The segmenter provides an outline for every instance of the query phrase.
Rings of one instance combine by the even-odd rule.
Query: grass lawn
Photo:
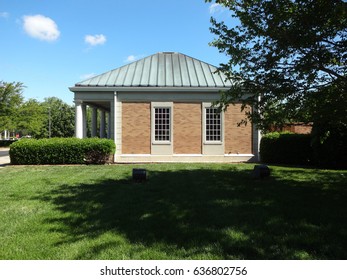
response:
[[[0,169],[0,259],[347,259],[347,171],[332,171],[283,167],[272,167],[272,177],[264,180],[253,180],[249,175],[254,165],[244,164],[153,164],[149,165],[73,166],[11,166]],[[146,183],[135,183],[130,179],[133,167],[148,169],[149,179]]]

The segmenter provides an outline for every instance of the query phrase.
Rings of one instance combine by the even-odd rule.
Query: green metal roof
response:
[[[166,87],[170,88],[175,87],[197,87],[220,88],[227,88],[231,86],[231,82],[225,78],[222,74],[216,72],[217,68],[209,64],[180,53],[174,52],[160,52],[113,70],[75,84],[76,87]]]

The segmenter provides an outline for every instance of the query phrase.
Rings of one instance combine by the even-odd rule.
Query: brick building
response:
[[[241,104],[230,105],[227,111],[219,113],[217,109],[212,106],[212,102],[220,99],[220,90],[227,90],[232,83],[216,71],[216,67],[180,53],[165,53],[155,54],[124,66],[78,83],[69,89],[74,93],[74,98],[76,106],[76,137],[82,138],[86,136],[86,106],[90,106],[92,110],[92,136],[107,137],[115,140],[116,146],[115,162],[122,162],[230,162],[257,161],[259,154],[260,132],[250,124],[246,126],[236,125],[245,115],[239,111]]]

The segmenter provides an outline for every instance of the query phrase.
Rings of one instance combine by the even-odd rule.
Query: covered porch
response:
[[[97,93],[91,93],[87,94],[83,93],[76,93],[74,103],[75,101],[75,137],[79,138],[94,137],[113,139],[116,139],[115,132],[115,118],[116,114],[115,109],[115,94]]]

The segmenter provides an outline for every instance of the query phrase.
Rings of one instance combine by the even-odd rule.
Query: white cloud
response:
[[[220,4],[216,3],[214,3],[210,5],[209,10],[210,14],[213,14],[221,12],[223,9],[223,8]]]
[[[9,18],[9,13],[7,12],[0,12],[0,18]]]
[[[133,62],[140,59],[144,57],[144,55],[129,55],[124,61],[124,62],[129,63]]]
[[[136,56],[132,55],[130,55],[130,57],[129,55],[125,61],[126,62],[132,62],[136,60]]]
[[[86,35],[85,38],[85,43],[86,43],[92,46],[101,45],[105,43],[106,41],[106,37],[102,34],[98,34],[100,35]]]
[[[29,36],[45,41],[54,41],[58,39],[60,35],[60,32],[57,25],[51,18],[43,16],[44,15],[35,15],[31,16],[24,16],[23,19],[24,22],[23,27],[25,31]]]
[[[80,76],[81,81],[82,80],[86,80],[96,76],[98,74],[92,73],[87,73],[89,74],[84,74]]]

